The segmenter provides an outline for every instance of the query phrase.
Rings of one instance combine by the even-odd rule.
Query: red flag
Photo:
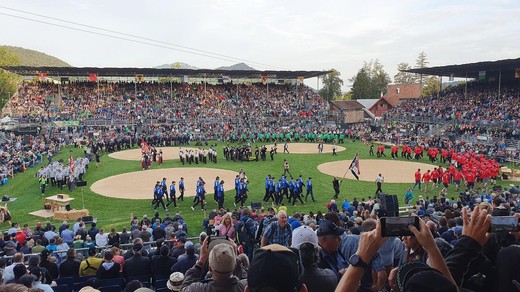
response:
[[[143,139],[141,142],[141,147],[142,153],[149,153],[151,150],[151,148],[148,143],[146,143]]]
[[[41,81],[42,80],[48,76],[47,73],[38,73],[38,77]]]
[[[267,83],[269,79],[269,77],[265,75],[263,76],[261,76],[261,80],[263,84],[267,84]]]
[[[97,74],[89,74],[89,81],[94,82],[98,81],[97,80]]]
[[[69,166],[71,170],[71,172],[74,172],[75,168],[75,163],[73,158],[72,153],[70,153],[69,160]]]

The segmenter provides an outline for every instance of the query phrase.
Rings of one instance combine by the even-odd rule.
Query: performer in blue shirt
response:
[[[194,212],[194,207],[198,205],[200,202],[201,206],[201,211],[204,211],[205,201],[205,196],[206,192],[204,188],[205,183],[203,181],[199,183],[198,182],[199,186],[197,187],[196,194],[196,202],[191,208]]]
[[[179,201],[183,201],[184,193],[185,190],[184,179],[183,177],[180,178],[179,187],[180,195],[179,197]]]
[[[170,186],[170,200],[167,205],[167,207],[172,203],[174,203],[174,207],[177,208],[176,200],[177,202],[176,196],[175,181],[172,181],[171,185]]]
[[[221,180],[217,188],[217,194],[218,204],[218,208],[219,210],[223,208],[224,202],[224,182],[225,181]]]
[[[314,202],[316,202],[314,198],[313,191],[312,179],[313,178],[309,177],[306,183],[306,194],[305,201],[306,203],[309,195],[310,194],[313,201]]]

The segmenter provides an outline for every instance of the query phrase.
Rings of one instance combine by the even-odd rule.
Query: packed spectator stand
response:
[[[55,291],[79,291],[84,285],[105,291],[135,291],[139,286],[151,287],[157,291],[213,291],[224,282],[229,291],[243,291],[244,285],[258,285],[257,267],[274,268],[282,259],[273,256],[272,266],[262,266],[263,251],[280,252],[278,245],[294,248],[282,252],[287,258],[296,253],[300,258],[304,269],[297,271],[299,280],[289,289],[271,276],[261,279],[275,291],[292,291],[305,284],[309,291],[368,291],[389,291],[408,287],[410,291],[426,291],[436,285],[455,292],[457,287],[473,291],[518,291],[520,276],[514,266],[519,261],[518,232],[497,232],[486,236],[490,222],[486,215],[509,216],[520,212],[519,187],[491,189],[480,184],[474,191],[467,190],[459,197],[418,197],[409,208],[411,213],[420,217],[422,232],[414,230],[415,237],[391,237],[382,242],[379,218],[386,215],[379,198],[331,201],[315,214],[287,213],[283,205],[262,209],[212,210],[205,221],[199,238],[187,238],[187,227],[180,215],[132,218],[128,228],[106,232],[94,224],[81,221],[66,223],[57,228],[51,224],[39,224],[33,228],[14,224],[0,244],[6,256],[0,259],[4,282],[26,283],[20,263],[26,263],[33,278],[31,285],[51,284]],[[314,93],[301,88],[294,93],[285,86],[271,88],[268,97],[260,85],[240,86],[238,98],[234,93],[235,88],[226,85],[208,86],[205,94],[201,85],[176,84],[173,100],[167,85],[140,84],[135,96],[135,84],[99,84],[83,83],[61,88],[61,104],[55,104],[56,85],[44,84],[25,84],[11,107],[22,119],[43,122],[74,119],[117,120],[128,121],[117,127],[104,128],[116,132],[120,143],[106,138],[98,141],[100,149],[111,151],[134,147],[139,142],[122,125],[131,125],[151,119],[167,124],[149,126],[144,134],[145,139],[170,145],[189,142],[191,138],[181,138],[187,134],[208,139],[268,139],[258,133],[283,133],[282,139],[297,132],[304,139],[318,139],[337,140],[342,136],[367,141],[386,141],[398,144],[424,145],[428,148],[452,149],[456,152],[483,153],[495,159],[506,153],[503,143],[488,145],[425,135],[431,130],[428,126],[408,122],[396,125],[390,122],[376,131],[369,125],[356,125],[344,130],[329,129],[324,124],[323,102],[316,98],[300,103]],[[432,117],[446,120],[457,119],[478,122],[480,116],[485,117],[479,126],[491,126],[495,115],[512,129],[504,134],[518,138],[518,91],[505,90],[506,98],[494,98],[477,86],[468,91],[483,93],[474,105],[460,103],[461,88],[444,92],[441,100],[431,97],[418,101],[421,109],[407,103],[395,109],[393,114]],[[36,137],[24,142],[22,137],[11,134],[2,136],[3,164],[6,177],[42,161],[45,156],[59,152],[62,145],[73,143],[69,136],[82,137],[85,131],[72,130],[66,140],[56,133]],[[367,266],[362,269],[363,273],[377,275],[375,279],[364,278],[361,282],[345,283],[350,279],[357,279],[357,265],[351,257],[356,253]],[[213,246],[213,252],[207,250],[211,236],[228,236],[234,243],[221,243]],[[225,244],[233,246],[232,263],[226,266],[218,256],[226,255]],[[398,276],[412,261],[419,275]],[[157,138],[156,129],[174,132],[172,139]],[[223,281],[218,269],[232,265],[233,269],[225,271]],[[291,274],[280,274],[280,278],[290,284]],[[207,272],[211,270],[212,280],[202,281]],[[185,126],[175,123],[174,119],[186,119]],[[478,135],[457,123],[454,127]],[[408,128],[407,135],[399,135],[399,128]],[[362,246],[372,246],[374,253],[367,252]],[[502,111],[492,107],[497,102],[501,102]],[[202,123],[203,119],[214,119],[214,123]],[[312,233],[304,235],[307,228],[313,229]],[[191,132],[196,128],[201,130],[197,135]],[[441,102],[454,107],[444,108]],[[427,263],[437,271],[428,270]],[[420,272],[430,273],[421,278]],[[423,286],[416,286],[422,280]]]

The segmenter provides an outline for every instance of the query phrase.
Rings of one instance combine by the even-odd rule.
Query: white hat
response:
[[[318,246],[318,238],[315,232],[311,227],[307,226],[302,226],[295,229],[292,234],[292,242],[291,247],[294,248],[299,248],[301,244],[306,243],[311,243],[316,249]]]
[[[166,284],[168,289],[169,289],[172,291],[180,291],[181,287],[182,284],[184,280],[184,276],[182,273],[178,272],[175,272],[170,275],[169,279]]]

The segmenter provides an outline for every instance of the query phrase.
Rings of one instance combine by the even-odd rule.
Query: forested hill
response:
[[[23,48],[19,47],[9,46],[0,46],[0,47],[5,49],[19,57],[20,62],[19,65],[24,66],[41,66],[64,67],[71,67],[71,65],[57,58],[38,51]]]

